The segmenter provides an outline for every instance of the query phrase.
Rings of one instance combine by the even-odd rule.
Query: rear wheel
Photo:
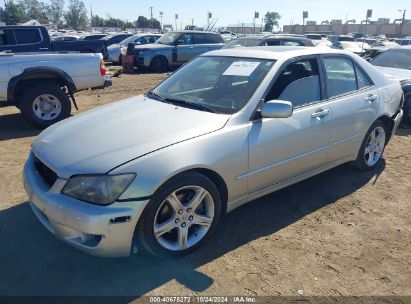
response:
[[[384,123],[380,121],[376,121],[371,127],[367,133],[364,139],[357,157],[356,161],[353,163],[356,168],[363,171],[371,170],[377,166],[381,159],[388,139],[388,135],[386,127]]]
[[[165,72],[167,70],[168,64],[167,60],[163,57],[162,56],[158,56],[154,58],[153,58],[151,62],[150,67],[154,72],[161,73]]]
[[[68,117],[71,111],[71,104],[69,98],[62,88],[56,84],[56,85],[40,83],[38,84],[29,86],[24,90],[19,103],[21,112],[28,121],[34,125],[41,128],[47,127],[55,123]]]
[[[203,243],[212,232],[219,221],[221,210],[221,201],[219,193],[214,183],[208,178],[196,172],[191,172],[179,175],[168,182],[155,194],[147,206],[140,220],[137,230],[138,242],[143,245],[148,252],[155,255],[165,257],[177,257],[186,255],[194,250]]]

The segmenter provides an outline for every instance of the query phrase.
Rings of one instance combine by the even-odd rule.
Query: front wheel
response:
[[[360,148],[356,161],[352,164],[358,169],[364,171],[373,170],[371,169],[375,168],[381,159],[387,142],[388,137],[386,127],[384,123],[380,121],[376,121],[371,127],[367,133]]]
[[[166,71],[168,66],[168,62],[167,61],[164,57],[158,56],[154,58],[153,58],[151,63],[150,66],[153,71],[157,73],[162,73]]]
[[[137,235],[138,241],[149,253],[163,257],[178,257],[183,256],[193,251],[203,243],[215,228],[219,220],[221,211],[221,199],[217,188],[213,182],[205,176],[195,172],[190,172],[179,175],[172,179],[163,186],[156,193],[148,204],[144,212],[137,228]]]

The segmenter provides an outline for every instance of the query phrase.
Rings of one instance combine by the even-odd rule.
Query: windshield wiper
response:
[[[153,99],[163,102],[168,103],[164,98],[155,92],[154,91],[150,91],[146,93],[146,96],[152,99]]]
[[[164,98],[164,101],[170,103],[178,105],[187,106],[196,109],[213,113],[217,113],[209,107],[208,107],[204,105],[191,102],[183,100],[174,99],[168,98]]]

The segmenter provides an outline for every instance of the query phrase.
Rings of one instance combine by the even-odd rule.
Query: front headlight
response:
[[[112,175],[81,175],[73,176],[63,188],[62,193],[71,197],[90,203],[102,205],[109,205],[118,199],[130,185],[137,174],[131,173],[126,174]]]

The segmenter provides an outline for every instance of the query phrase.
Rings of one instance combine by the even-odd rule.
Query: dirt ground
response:
[[[400,130],[387,147],[384,160],[375,172],[359,173],[345,165],[278,192],[252,202],[236,210],[224,218],[217,231],[206,245],[193,254],[180,260],[166,261],[139,256],[117,259],[98,258],[81,253],[53,237],[38,221],[30,210],[21,180],[21,172],[32,141],[38,132],[25,122],[17,109],[9,107],[0,109],[0,295],[123,295],[132,300],[141,295],[294,295],[321,295],[386,296],[411,295],[411,153],[411,130]],[[76,94],[80,112],[100,105],[119,100],[147,91],[164,78],[167,74],[140,74],[115,77],[113,87],[105,90]]]

